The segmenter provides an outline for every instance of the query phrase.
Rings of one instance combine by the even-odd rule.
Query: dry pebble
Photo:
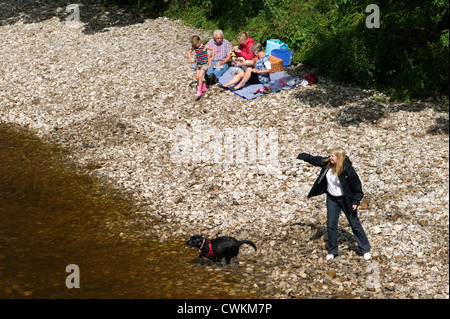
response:
[[[256,257],[253,249],[242,249],[237,263],[247,275],[259,273],[256,287],[272,298],[449,298],[449,142],[448,97],[395,103],[382,93],[320,79],[318,84],[246,100],[212,86],[198,102],[189,83],[195,79],[186,55],[191,35],[198,34],[202,39],[211,38],[212,32],[187,27],[180,21],[164,18],[148,19],[136,18],[139,22],[120,25],[112,23],[100,29],[93,29],[93,23],[68,24],[64,19],[65,4],[48,8],[49,16],[38,20],[14,19],[3,13],[0,22],[0,121],[28,128],[44,138],[71,150],[71,160],[120,189],[130,193],[140,208],[133,216],[125,215],[119,221],[105,221],[105,227],[117,229],[123,240],[147,240],[148,236],[155,236],[162,242],[175,238],[187,238],[196,232],[209,237],[224,235],[253,240],[259,248]],[[301,151],[323,156],[336,144],[346,149],[362,181],[365,194],[359,213],[372,246],[372,259],[366,262],[359,253],[345,217],[340,218],[340,255],[330,262],[326,262],[326,211],[324,198],[305,198],[319,170],[295,159],[293,155]],[[245,156],[227,159],[227,146],[256,151],[256,135],[261,133],[275,158]],[[302,75],[307,71],[299,65],[285,68],[290,75]],[[93,1],[99,18],[108,11],[101,4]],[[228,144],[220,142],[233,135],[236,140]]]

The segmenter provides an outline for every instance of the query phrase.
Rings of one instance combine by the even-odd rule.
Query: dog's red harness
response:
[[[208,239],[209,252],[207,253],[205,257],[207,258],[208,256],[212,254],[213,256],[217,258],[217,257],[214,253],[212,249],[211,242],[211,241],[212,240]],[[205,243],[205,240],[207,239],[203,239],[203,242],[200,248],[200,250],[201,250]]]

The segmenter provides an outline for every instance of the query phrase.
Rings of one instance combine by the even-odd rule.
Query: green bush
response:
[[[294,51],[293,63],[301,62],[308,65],[321,75],[336,81],[351,82],[364,86],[388,91],[401,98],[420,97],[434,95],[449,95],[449,70],[449,4],[447,0],[359,0],[206,0],[115,0],[115,2],[133,3],[138,7],[154,15],[158,14],[181,19],[195,26],[212,30],[218,28],[223,30],[226,38],[236,44],[236,35],[241,31],[248,31],[256,41],[264,44],[269,39],[276,38],[288,44],[290,49]],[[380,28],[367,28],[366,19],[369,14],[365,12],[366,6],[376,2],[380,11]]]

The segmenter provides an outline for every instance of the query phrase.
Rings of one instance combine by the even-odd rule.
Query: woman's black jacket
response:
[[[344,161],[343,172],[338,177],[343,190],[346,202],[350,210],[348,211],[352,211],[352,205],[359,205],[364,195],[361,182],[351,163],[351,162],[347,155]],[[329,157],[312,156],[306,153],[301,153],[296,157],[315,166],[323,167],[320,173],[308,195],[308,198],[326,193],[327,191],[327,183],[326,174],[329,168],[325,167],[328,163]]]

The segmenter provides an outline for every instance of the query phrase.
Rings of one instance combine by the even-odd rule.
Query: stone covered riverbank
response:
[[[211,37],[211,31],[197,30],[166,18],[144,19],[117,8],[108,9],[94,1],[82,1],[79,7],[81,22],[67,22],[66,3],[50,2],[37,11],[25,4],[7,7],[0,15],[0,121],[28,128],[39,136],[70,150],[71,160],[112,185],[131,194],[139,208],[135,213],[105,224],[125,240],[143,241],[156,235],[160,242],[189,238],[194,232],[210,237],[225,235],[254,241],[258,247],[257,253],[244,246],[235,261],[249,274],[261,268],[265,276],[253,285],[264,296],[281,298],[449,298],[449,141],[448,98],[398,103],[380,93],[322,80],[316,85],[271,94],[252,100],[246,100],[212,86],[199,102],[194,100],[194,89],[188,84],[195,79],[186,56],[191,35],[197,34],[203,39]],[[295,159],[293,155],[301,151],[322,156],[334,145],[344,146],[362,180],[365,196],[358,212],[372,245],[372,259],[368,262],[360,256],[345,216],[340,219],[340,255],[332,261],[326,262],[326,210],[324,197],[307,199],[307,194],[318,173],[317,169]],[[285,70],[292,75],[302,75],[305,71],[300,65]],[[196,253],[183,255],[190,261]]]

